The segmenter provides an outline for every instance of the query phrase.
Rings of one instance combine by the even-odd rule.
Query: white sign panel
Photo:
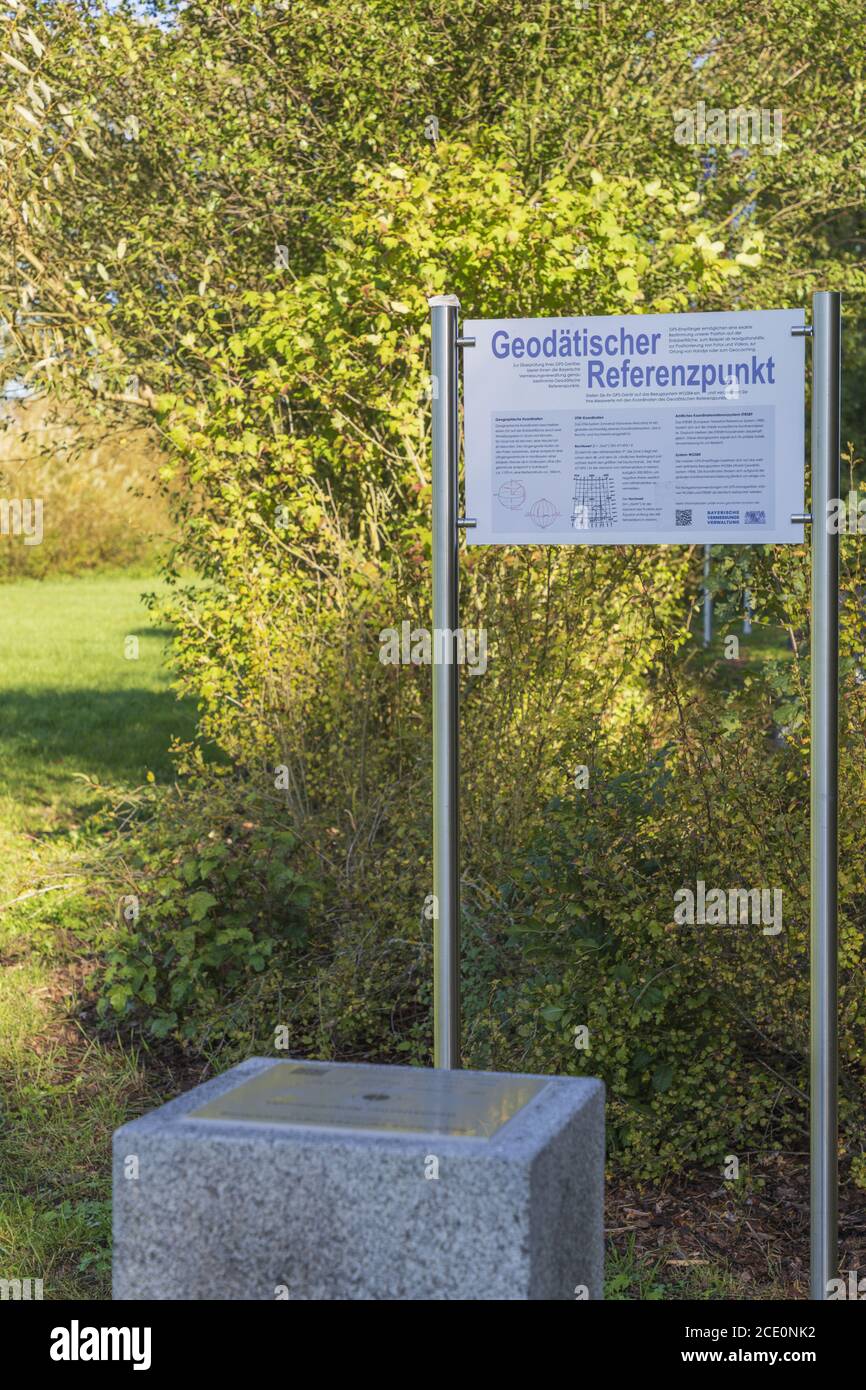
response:
[[[464,386],[466,513],[478,522],[465,536],[471,544],[765,543],[803,541],[803,527],[789,520],[804,507],[804,339],[790,332],[805,321],[802,309],[747,312],[537,319],[465,320],[461,331],[477,343],[463,350]]]

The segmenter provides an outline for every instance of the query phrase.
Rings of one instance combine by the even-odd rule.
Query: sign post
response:
[[[455,636],[458,626],[458,298],[450,294],[431,297],[432,432],[433,718],[434,1067],[446,1069],[459,1068],[460,979],[458,668],[456,662]]]
[[[804,523],[812,522],[810,1028],[811,1298],[825,1301],[838,1261],[837,1184],[837,860],[839,539],[829,526],[830,504],[840,496],[841,296],[833,291],[813,295],[813,326],[803,326],[799,311],[469,321],[470,337],[459,337],[457,297],[432,296],[433,690],[434,1066],[449,1069],[460,1065],[458,688],[455,637],[458,626],[458,533],[462,525],[475,528],[474,544],[704,544],[706,573],[712,544],[799,543]],[[804,352],[794,339],[813,338],[812,445],[812,512],[802,514]],[[476,520],[458,517],[458,349],[479,347],[468,360],[466,376],[466,504]],[[705,593],[705,643],[712,609]]]
[[[813,373],[811,439],[812,470],[811,771],[811,905],[810,960],[811,964],[810,1125],[811,1186],[811,1299],[820,1301],[828,1298],[828,1281],[837,1277],[838,1248],[837,1069],[837,840],[839,535],[829,525],[830,503],[840,497],[841,297],[838,292],[817,292],[813,297]]]

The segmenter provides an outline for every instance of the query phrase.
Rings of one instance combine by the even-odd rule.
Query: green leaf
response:
[[[663,1093],[670,1089],[673,1079],[673,1066],[669,1063],[663,1063],[658,1066],[653,1073],[652,1082],[652,1088],[659,1093]]]
[[[192,921],[199,922],[204,919],[211,907],[217,905],[218,900],[213,894],[206,891],[199,891],[191,895],[187,900],[187,912]]]

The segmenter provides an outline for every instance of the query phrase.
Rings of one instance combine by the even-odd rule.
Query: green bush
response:
[[[176,487],[183,535],[171,604],[179,684],[201,705],[202,731],[232,759],[231,773],[199,770],[183,790],[148,794],[130,835],[118,842],[116,897],[140,899],[138,918],[112,923],[101,1001],[105,1025],[141,1028],[226,1060],[266,1047],[284,1023],[294,1052],[430,1061],[430,671],[384,666],[377,657],[382,629],[429,621],[430,511],[427,295],[455,290],[467,315],[576,314],[805,305],[813,287],[864,288],[853,216],[861,192],[863,131],[824,116],[844,103],[864,42],[839,6],[788,4],[770,27],[763,10],[720,17],[701,3],[606,7],[603,19],[515,0],[458,5],[442,27],[422,4],[227,9],[201,0],[159,25],[138,22],[126,7],[69,7],[61,26],[43,4],[19,6],[5,24],[6,311],[9,367],[84,396],[109,429],[127,407],[150,422],[169,455],[162,477]],[[609,1084],[612,1145],[631,1172],[656,1173],[747,1145],[802,1142],[806,1003],[807,554],[726,550],[715,570],[719,617],[732,623],[747,587],[761,620],[798,644],[795,661],[765,651],[745,668],[701,655],[690,640],[701,558],[684,547],[470,551],[461,557],[463,623],[488,629],[490,668],[483,678],[462,674],[465,1058],[471,1065],[601,1073]],[[849,544],[843,583],[842,1106],[845,1143],[862,1171],[863,806],[862,567]],[[672,929],[672,891],[700,876],[708,882],[780,885],[787,896],[784,938]],[[701,99],[730,108],[750,95],[767,106],[797,102],[779,158],[755,147],[717,158],[674,142],[672,108]],[[812,54],[846,52],[816,83]],[[424,138],[426,110],[443,115],[437,147]],[[591,786],[575,796],[574,767],[586,764]],[[578,1026],[589,1027],[590,1052],[573,1047]],[[288,246],[289,267],[274,267],[275,244]]]
[[[232,756],[235,817],[250,819],[261,838],[255,857],[237,844],[201,878],[201,848],[192,853],[191,882],[159,847],[180,834],[177,817],[156,828],[155,927],[144,912],[112,960],[107,987],[124,1016],[226,1059],[269,1046],[282,1023],[296,1053],[430,1062],[430,669],[381,664],[381,630],[429,620],[430,560],[425,293],[453,287],[474,312],[554,312],[568,294],[575,312],[721,305],[742,274],[744,296],[761,247],[756,226],[747,251],[710,241],[696,194],[599,175],[573,187],[556,178],[528,197],[510,166],[453,146],[418,168],[360,169],[340,246],[326,252],[324,273],[244,297],[241,327],[204,314],[198,329],[216,367],[207,401],[165,396],[160,407],[188,499],[187,548],[209,583],[176,587],[171,607],[182,687],[201,701],[203,729]],[[700,585],[700,556],[687,548],[561,548],[469,550],[461,559],[463,624],[487,628],[490,666],[484,677],[462,672],[465,1060],[470,1066],[602,1074],[609,1086],[611,1147],[628,1171],[648,1176],[758,1147],[803,1145],[807,1004],[807,565],[805,548],[726,550],[716,568],[720,620],[732,624],[748,587],[760,632],[789,633],[799,654],[765,646],[746,664],[700,655],[689,634]],[[862,1148],[862,898],[855,873],[843,872],[843,1127],[850,1154]],[[845,545],[845,856],[860,863],[863,789],[857,753],[866,725],[859,677],[861,565],[853,542]],[[785,933],[674,927],[673,892],[700,878],[710,885],[782,888]],[[298,837],[297,873],[315,885],[303,938],[287,942],[273,924],[271,887],[254,865],[273,857],[272,834]],[[188,813],[213,829],[222,792],[203,784]],[[572,792],[576,765],[590,767],[589,791]],[[574,1027],[589,1028],[589,1053],[574,1048]],[[285,786],[274,796],[276,767],[286,767]]]
[[[125,846],[123,878],[117,880],[119,925],[112,932],[101,981],[100,1016],[116,1025],[137,1025],[154,1037],[197,1038],[200,1045],[221,1015],[266,967],[276,969],[305,943],[314,885],[298,868],[298,836],[278,824],[249,818],[256,814],[249,799],[223,770],[201,770],[185,794],[152,790],[141,795],[135,811],[139,820],[132,845]]]

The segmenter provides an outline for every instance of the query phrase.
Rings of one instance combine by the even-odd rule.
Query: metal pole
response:
[[[708,647],[712,641],[713,609],[713,599],[707,582],[710,576],[711,568],[711,545],[704,545],[704,561],[703,616],[703,646]]]
[[[820,292],[813,295],[813,359],[811,459],[812,472],[811,765],[811,1006],[810,1085],[811,1217],[811,1300],[826,1300],[828,1281],[837,1277],[838,1250],[837,1165],[837,847],[839,537],[828,526],[828,501],[840,497],[841,299],[839,292]]]
[[[433,881],[434,903],[434,1067],[453,1070],[459,1067],[460,1025],[458,672],[455,639],[458,623],[458,323],[459,301],[455,295],[442,295],[430,297],[432,348],[432,448],[433,694]]]

